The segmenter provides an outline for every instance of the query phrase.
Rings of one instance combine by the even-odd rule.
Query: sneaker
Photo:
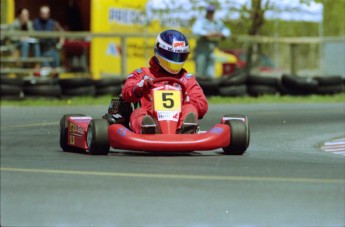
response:
[[[183,134],[195,134],[198,126],[197,122],[197,118],[195,114],[191,112],[192,113],[188,113],[183,122],[181,129],[179,129],[178,133]]]
[[[156,124],[153,118],[149,115],[145,115],[143,118],[142,123],[141,130],[142,132],[140,133],[145,134],[155,134],[156,132]]]

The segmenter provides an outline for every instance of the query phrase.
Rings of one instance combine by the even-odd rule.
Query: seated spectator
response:
[[[28,37],[29,36],[24,36],[26,37],[15,37],[11,39],[15,44],[16,46],[20,51],[20,56],[23,58],[27,58],[29,55],[30,47],[33,47],[33,52],[35,57],[39,57],[40,55],[40,49],[39,44],[37,39]],[[29,18],[29,13],[28,9],[24,8],[23,8],[18,11],[18,15],[16,19],[13,22],[10,27],[10,30],[15,31],[33,31],[33,24],[31,20]]]
[[[59,49],[61,49],[63,45],[64,39],[62,38],[58,39],[54,38],[41,38],[40,41],[41,56],[44,57],[49,57],[53,58],[53,62],[45,62],[41,65],[48,67],[52,67],[55,68],[60,66],[60,56]],[[45,5],[40,7],[39,17],[33,20],[33,26],[36,31],[63,31],[63,29],[60,24],[56,21],[50,18],[50,7]]]

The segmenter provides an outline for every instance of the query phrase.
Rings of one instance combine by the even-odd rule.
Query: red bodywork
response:
[[[181,104],[186,101],[187,96],[186,89],[182,82],[173,78],[160,78],[153,81],[155,83],[168,80],[170,84],[161,85],[153,89],[151,94],[153,98],[153,113],[161,129],[161,134],[137,134],[127,128],[121,124],[113,124],[108,127],[108,134],[109,144],[113,149],[118,149],[158,152],[184,152],[198,150],[203,151],[221,148],[229,146],[230,142],[230,126],[222,122],[216,125],[206,132],[197,134],[176,134],[177,125],[181,112]],[[87,132],[89,123],[93,118],[81,116],[75,117],[72,116],[67,118],[68,124],[68,145],[77,147],[88,150],[87,139]],[[181,87],[172,86],[171,83],[177,83]]]
[[[114,124],[109,127],[109,138],[110,146],[116,149],[125,149],[132,150],[170,152],[201,150],[209,150],[227,147],[230,143],[230,126],[223,124],[216,124],[215,126],[205,133],[197,134],[154,134],[152,135],[136,134],[119,124]]]
[[[89,123],[92,119],[91,117],[87,116],[81,116],[83,117],[77,116],[79,117],[70,117],[67,119],[68,123],[68,145],[69,145],[81,148],[86,150],[88,147],[86,141],[87,132]]]

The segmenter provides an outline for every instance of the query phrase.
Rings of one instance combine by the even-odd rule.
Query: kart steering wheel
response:
[[[160,77],[162,78],[157,78],[153,80],[153,84],[164,81],[166,81],[170,84],[176,83],[180,85],[182,90],[183,95],[186,96],[187,96],[186,87],[184,83],[180,80],[175,78],[169,77]]]

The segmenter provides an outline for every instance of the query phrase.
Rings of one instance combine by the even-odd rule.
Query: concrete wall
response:
[[[324,44],[324,55],[323,59],[324,69],[324,74],[327,75],[340,75],[344,77],[345,77],[345,42],[329,42]]]

